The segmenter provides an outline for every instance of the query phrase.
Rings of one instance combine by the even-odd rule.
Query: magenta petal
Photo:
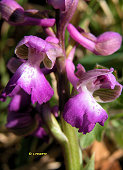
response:
[[[70,59],[67,59],[65,64],[66,68],[67,75],[68,79],[72,84],[74,87],[75,89],[77,84],[77,83],[79,79],[75,76],[74,71],[75,71],[75,67],[73,63]]]
[[[32,135],[39,138],[43,138],[47,140],[48,140],[48,136],[44,129],[45,128],[43,128],[39,125],[37,129],[30,135]]]
[[[45,40],[50,43],[54,43],[57,44],[59,43],[59,41],[56,37],[50,36],[48,36]]]
[[[16,71],[19,67],[19,66],[25,62],[25,60],[19,59],[12,57],[9,61],[7,65],[7,68],[13,73],[17,72]]]
[[[79,78],[81,78],[84,72],[85,73],[86,72],[84,67],[80,64],[78,64],[77,67],[77,72],[74,74]]]
[[[24,12],[24,9],[14,0],[1,0],[0,3],[0,11],[2,15],[3,18],[11,24],[14,25],[37,25],[47,27],[52,27],[55,23],[55,19],[53,18],[44,18],[42,19],[39,17],[41,15],[42,15],[44,14],[37,10],[28,10]],[[38,17],[38,14],[36,13],[39,13],[39,15]],[[32,17],[31,15],[32,12]]]
[[[53,18],[46,18],[42,19],[29,17],[25,16],[25,18],[24,23],[20,24],[21,25],[38,25],[44,27],[52,27],[55,23],[55,19]]]
[[[20,88],[15,85],[17,85],[17,81],[21,76],[23,72],[23,67],[20,66],[10,80],[6,86],[2,94],[6,96],[7,96],[11,95],[9,96],[16,94],[16,93],[19,89],[18,88]],[[16,90],[15,87],[17,87],[17,88]]]
[[[52,43],[52,41],[49,47],[47,45],[45,49],[46,53],[47,56],[44,58],[43,62],[46,68],[52,69],[55,63],[56,59],[56,57],[64,56],[63,51],[58,44],[54,44],[59,42],[57,40],[55,37],[54,40],[55,43]],[[53,39],[52,40],[53,42]]]
[[[41,68],[34,67],[29,64],[30,63],[25,63],[20,67],[23,67],[23,73],[19,79],[18,78],[17,84],[29,94],[31,94],[31,99],[33,104],[34,103],[38,101],[39,104],[43,104],[41,103],[46,102],[52,97],[54,93],[52,88],[51,87],[49,83],[44,76],[40,69]]]
[[[65,64],[67,76],[68,80],[71,82],[74,87],[75,89],[77,84],[77,83],[79,79],[77,78],[74,72],[75,71],[75,67],[73,61],[74,56],[76,48],[75,45],[70,52],[66,60],[65,59]]]
[[[21,76],[23,72],[23,67],[20,66],[12,77],[7,84],[5,88],[0,96],[0,100],[3,101],[5,101],[7,96],[13,97],[15,95],[19,92],[20,88],[17,84],[17,81]]]
[[[80,44],[84,47],[93,52],[95,52],[95,43],[87,38],[80,34],[78,30],[71,24],[68,24],[67,29],[71,37]]]
[[[104,122],[107,120],[108,116],[106,112],[94,99],[89,92],[81,92],[81,93],[68,100],[68,101],[65,106],[63,116],[64,120],[73,126],[74,127],[79,128],[79,132],[83,132],[84,134],[91,131],[94,127],[96,123],[98,123],[102,125],[104,125]]]
[[[85,32],[85,30],[78,26],[77,29],[83,36],[92,41],[95,42],[97,41],[97,37],[94,37],[96,36],[90,33]]]
[[[27,62],[25,63],[23,63],[17,70],[13,76],[8,83],[3,93],[4,97],[5,96],[9,95],[14,94],[14,89],[16,89],[17,85],[19,86],[26,92],[30,95],[31,95],[31,99],[33,103],[37,102],[37,100],[39,104],[43,104],[41,103],[46,102],[52,97],[54,93],[53,90],[43,74],[40,69],[40,68],[32,66],[32,65]]]
[[[24,9],[14,0],[1,0],[0,3],[0,4],[8,5],[6,6],[11,7],[11,9],[15,10],[15,9],[19,8]],[[2,6],[3,5],[1,5],[1,6]]]
[[[13,96],[11,101],[9,105],[9,111],[17,111],[15,112],[22,110],[23,110],[29,106],[31,102],[31,98],[30,97],[25,91],[20,88],[18,92]],[[17,85],[16,87],[18,87]]]

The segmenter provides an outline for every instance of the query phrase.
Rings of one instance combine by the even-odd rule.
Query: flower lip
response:
[[[23,89],[29,94],[31,94],[31,100],[33,104],[36,102],[40,103],[41,104],[47,102],[52,97],[54,93],[52,88],[51,87],[49,83],[46,79],[42,72],[41,72],[40,68],[31,66],[29,63],[25,63],[23,64],[18,68],[21,69],[22,67],[23,71],[21,77],[17,80],[16,84],[20,86]],[[16,70],[16,72],[15,75],[17,72]],[[45,94],[44,92],[45,90]]]
[[[91,131],[94,127],[97,122],[103,126],[105,121],[107,120],[108,116],[104,109],[96,102],[90,93],[86,91],[82,91],[82,92],[75,96],[69,99],[67,103],[66,102],[63,114],[63,117],[67,123],[71,124],[74,127],[79,128],[79,132],[83,132],[83,134],[85,134]]]
[[[104,126],[104,122],[107,120],[108,116],[106,112],[96,101],[103,102],[110,102],[114,100],[120,96],[122,89],[122,85],[119,84],[116,80],[116,79],[112,73],[114,70],[113,68],[107,69],[96,69],[85,72],[85,69],[79,64],[76,69],[78,69],[76,73],[74,73],[75,69],[73,62],[68,58],[66,61],[66,66],[67,76],[69,80],[77,91],[79,93],[78,94],[69,99],[67,103],[65,105],[63,115],[64,120],[72,126],[78,128],[79,128],[78,132],[83,132],[83,134],[85,134],[93,130],[94,127],[96,123],[98,123],[102,126]]]
[[[24,63],[18,68],[13,76],[8,83],[4,90],[1,98],[4,100],[5,97],[6,99],[6,96],[10,96],[15,90],[17,86],[21,87],[24,91],[30,95],[31,95],[31,100],[33,104],[36,102],[40,103],[41,104],[47,102],[52,97],[54,93],[52,88],[49,83],[46,79],[44,75],[38,66],[34,67],[32,67],[34,66],[27,62]],[[45,90],[45,94],[44,92]]]

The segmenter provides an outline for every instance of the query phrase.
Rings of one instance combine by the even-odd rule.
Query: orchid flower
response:
[[[114,100],[120,96],[122,89],[122,85],[121,85],[117,82],[115,76],[111,73],[113,72],[113,68],[109,69],[97,69],[91,70],[86,72],[83,66],[79,64],[76,69],[78,69],[76,73],[74,73],[75,69],[75,67],[71,59],[68,58],[66,61],[66,68],[67,76],[70,82],[72,83],[78,94],[69,99],[67,103],[65,104],[63,116],[64,120],[72,126],[78,128],[79,128],[79,132],[83,132],[84,135],[88,132],[92,131],[92,130],[97,122],[98,123],[103,126],[105,121],[107,120],[108,116],[106,112],[97,102],[97,101],[102,102],[110,102]]]
[[[29,95],[22,89],[18,86],[16,86],[15,93],[10,97],[12,98],[10,103],[9,103],[7,119],[6,128],[10,131],[11,131],[17,135],[25,136],[30,135],[31,135],[35,136],[39,138],[43,138],[47,140],[48,138],[48,136],[45,131],[43,127],[42,126],[42,121],[37,111],[35,115],[34,112],[32,105],[31,107],[31,102],[30,95]]]
[[[44,138],[48,137],[43,127],[42,128],[42,123],[41,119],[38,114],[34,115],[33,110],[28,108],[29,109],[24,109],[20,111],[21,110],[17,111],[13,111],[9,109],[8,116],[7,114],[7,119],[6,128],[17,135],[25,136],[30,135],[36,136],[36,137],[40,138]]]
[[[8,83],[2,95],[3,96],[7,96],[7,95],[11,96],[14,92],[16,88],[14,87],[18,86],[21,87],[24,91],[30,95],[31,95],[31,99],[32,103],[39,102],[37,103],[41,104],[48,101],[52,97],[54,92],[49,83],[46,79],[40,67],[41,62],[43,62],[46,68],[51,69],[52,69],[55,63],[56,57],[62,55],[62,51],[60,47],[58,46],[58,42],[56,38],[49,37],[45,40],[42,39],[35,36],[25,36],[23,40],[18,44],[15,50],[16,55],[20,58],[23,59],[28,59],[22,64],[21,64],[19,68],[18,68],[13,76]]]

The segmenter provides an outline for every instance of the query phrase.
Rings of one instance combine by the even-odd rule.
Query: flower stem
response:
[[[65,161],[66,170],[80,170],[80,162],[79,151],[79,147],[77,138],[76,134],[75,129],[71,127],[68,123],[67,124],[61,116],[61,121],[62,127],[65,132],[65,134],[62,130],[53,114],[50,113],[50,110],[47,104],[43,104],[41,110],[42,108],[42,113],[41,115],[42,119],[47,127],[47,128],[50,133],[56,140],[61,146],[61,148],[62,148]]]
[[[65,162],[66,168],[66,170],[80,170],[80,160],[79,147],[78,140],[75,128],[74,128],[66,122],[65,122],[63,118],[61,116],[61,122],[63,131],[66,136],[67,136],[68,140],[67,146],[64,146],[63,149]]]
[[[75,128],[74,128],[66,122],[64,120],[62,116],[63,111],[65,103],[67,102],[70,96],[70,93],[69,82],[66,75],[64,60],[63,58],[59,58],[57,61],[57,67],[59,68],[58,77],[58,85],[59,103],[59,107],[61,114],[61,126],[64,133],[68,140],[68,142],[67,143],[63,143],[62,146],[63,153],[65,162],[66,170],[80,170],[80,156],[79,152],[80,150],[78,142],[78,139]]]

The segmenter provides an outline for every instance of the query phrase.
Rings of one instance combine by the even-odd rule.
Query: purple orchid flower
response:
[[[80,44],[84,47],[97,55],[104,55],[102,56],[110,55],[117,51],[120,47],[122,42],[122,37],[119,33],[108,31],[110,32],[106,32],[97,37],[96,37],[93,35],[89,33],[85,33],[84,30],[80,29],[79,27],[78,31],[72,24],[68,24],[67,29],[71,37]]]
[[[28,109],[16,111],[9,110],[7,117],[7,121],[6,128],[17,135],[25,136],[30,135],[37,136],[35,137],[41,138],[45,138],[47,135],[43,127],[42,128],[42,123],[41,119],[38,114],[34,115],[32,109],[28,108]]]
[[[27,134],[31,132],[31,134],[34,128],[34,131],[36,126],[36,122],[31,116],[32,108],[30,104],[30,96],[22,89],[18,86],[16,86],[16,87],[13,94],[11,94],[11,98],[12,98],[10,103],[9,104],[8,110],[7,121],[6,127],[11,131],[18,135],[23,135]]]
[[[40,116],[36,113],[35,115],[33,109],[31,105],[31,100],[30,95],[29,95],[22,89],[18,86],[16,86],[16,87],[13,94],[11,95],[11,99],[12,98],[8,108],[8,112],[7,119],[6,128],[10,131],[11,131],[17,135],[28,136],[26,135],[31,135],[35,136],[39,138],[43,138],[47,140],[48,138],[48,136],[45,131],[43,127],[42,126],[42,122]]]
[[[2,16],[9,24],[14,25],[37,25],[45,27],[52,27],[55,23],[55,19],[51,18],[52,19],[48,18],[50,19],[45,18],[41,19],[41,15],[37,15],[37,13],[41,13],[37,10],[27,10],[23,11],[25,10],[14,0],[1,0],[0,3],[0,11]]]
[[[78,93],[78,94],[69,99],[67,103],[65,105],[64,110],[63,117],[67,123],[74,127],[79,128],[79,132],[83,132],[84,135],[88,132],[92,131],[92,130],[97,122],[98,123],[103,126],[105,121],[107,120],[108,116],[106,112],[96,101],[103,102],[110,102],[114,100],[120,96],[122,89],[122,85],[119,84],[112,73],[114,69],[96,69],[85,72],[85,70],[82,65],[79,64],[77,68],[78,70],[76,74],[74,74],[75,68],[75,67],[71,59],[67,59],[66,62],[66,69],[68,78],[70,82],[71,82]]]
[[[18,44],[15,50],[16,55],[20,58],[23,59],[27,59],[28,57],[28,60],[24,60],[24,61],[16,71],[12,78],[11,78],[2,94],[2,96],[10,96],[15,93],[16,88],[17,86],[21,87],[24,91],[30,95],[31,95],[31,99],[32,103],[38,102],[40,104],[47,102],[53,96],[54,92],[49,83],[46,79],[43,72],[40,68],[40,64],[43,60],[43,62],[46,68],[51,69],[53,68],[56,58],[57,57],[62,55],[62,51],[60,47],[58,46],[58,42],[56,38],[51,38],[51,37],[44,40],[35,36],[25,36],[23,40]]]

